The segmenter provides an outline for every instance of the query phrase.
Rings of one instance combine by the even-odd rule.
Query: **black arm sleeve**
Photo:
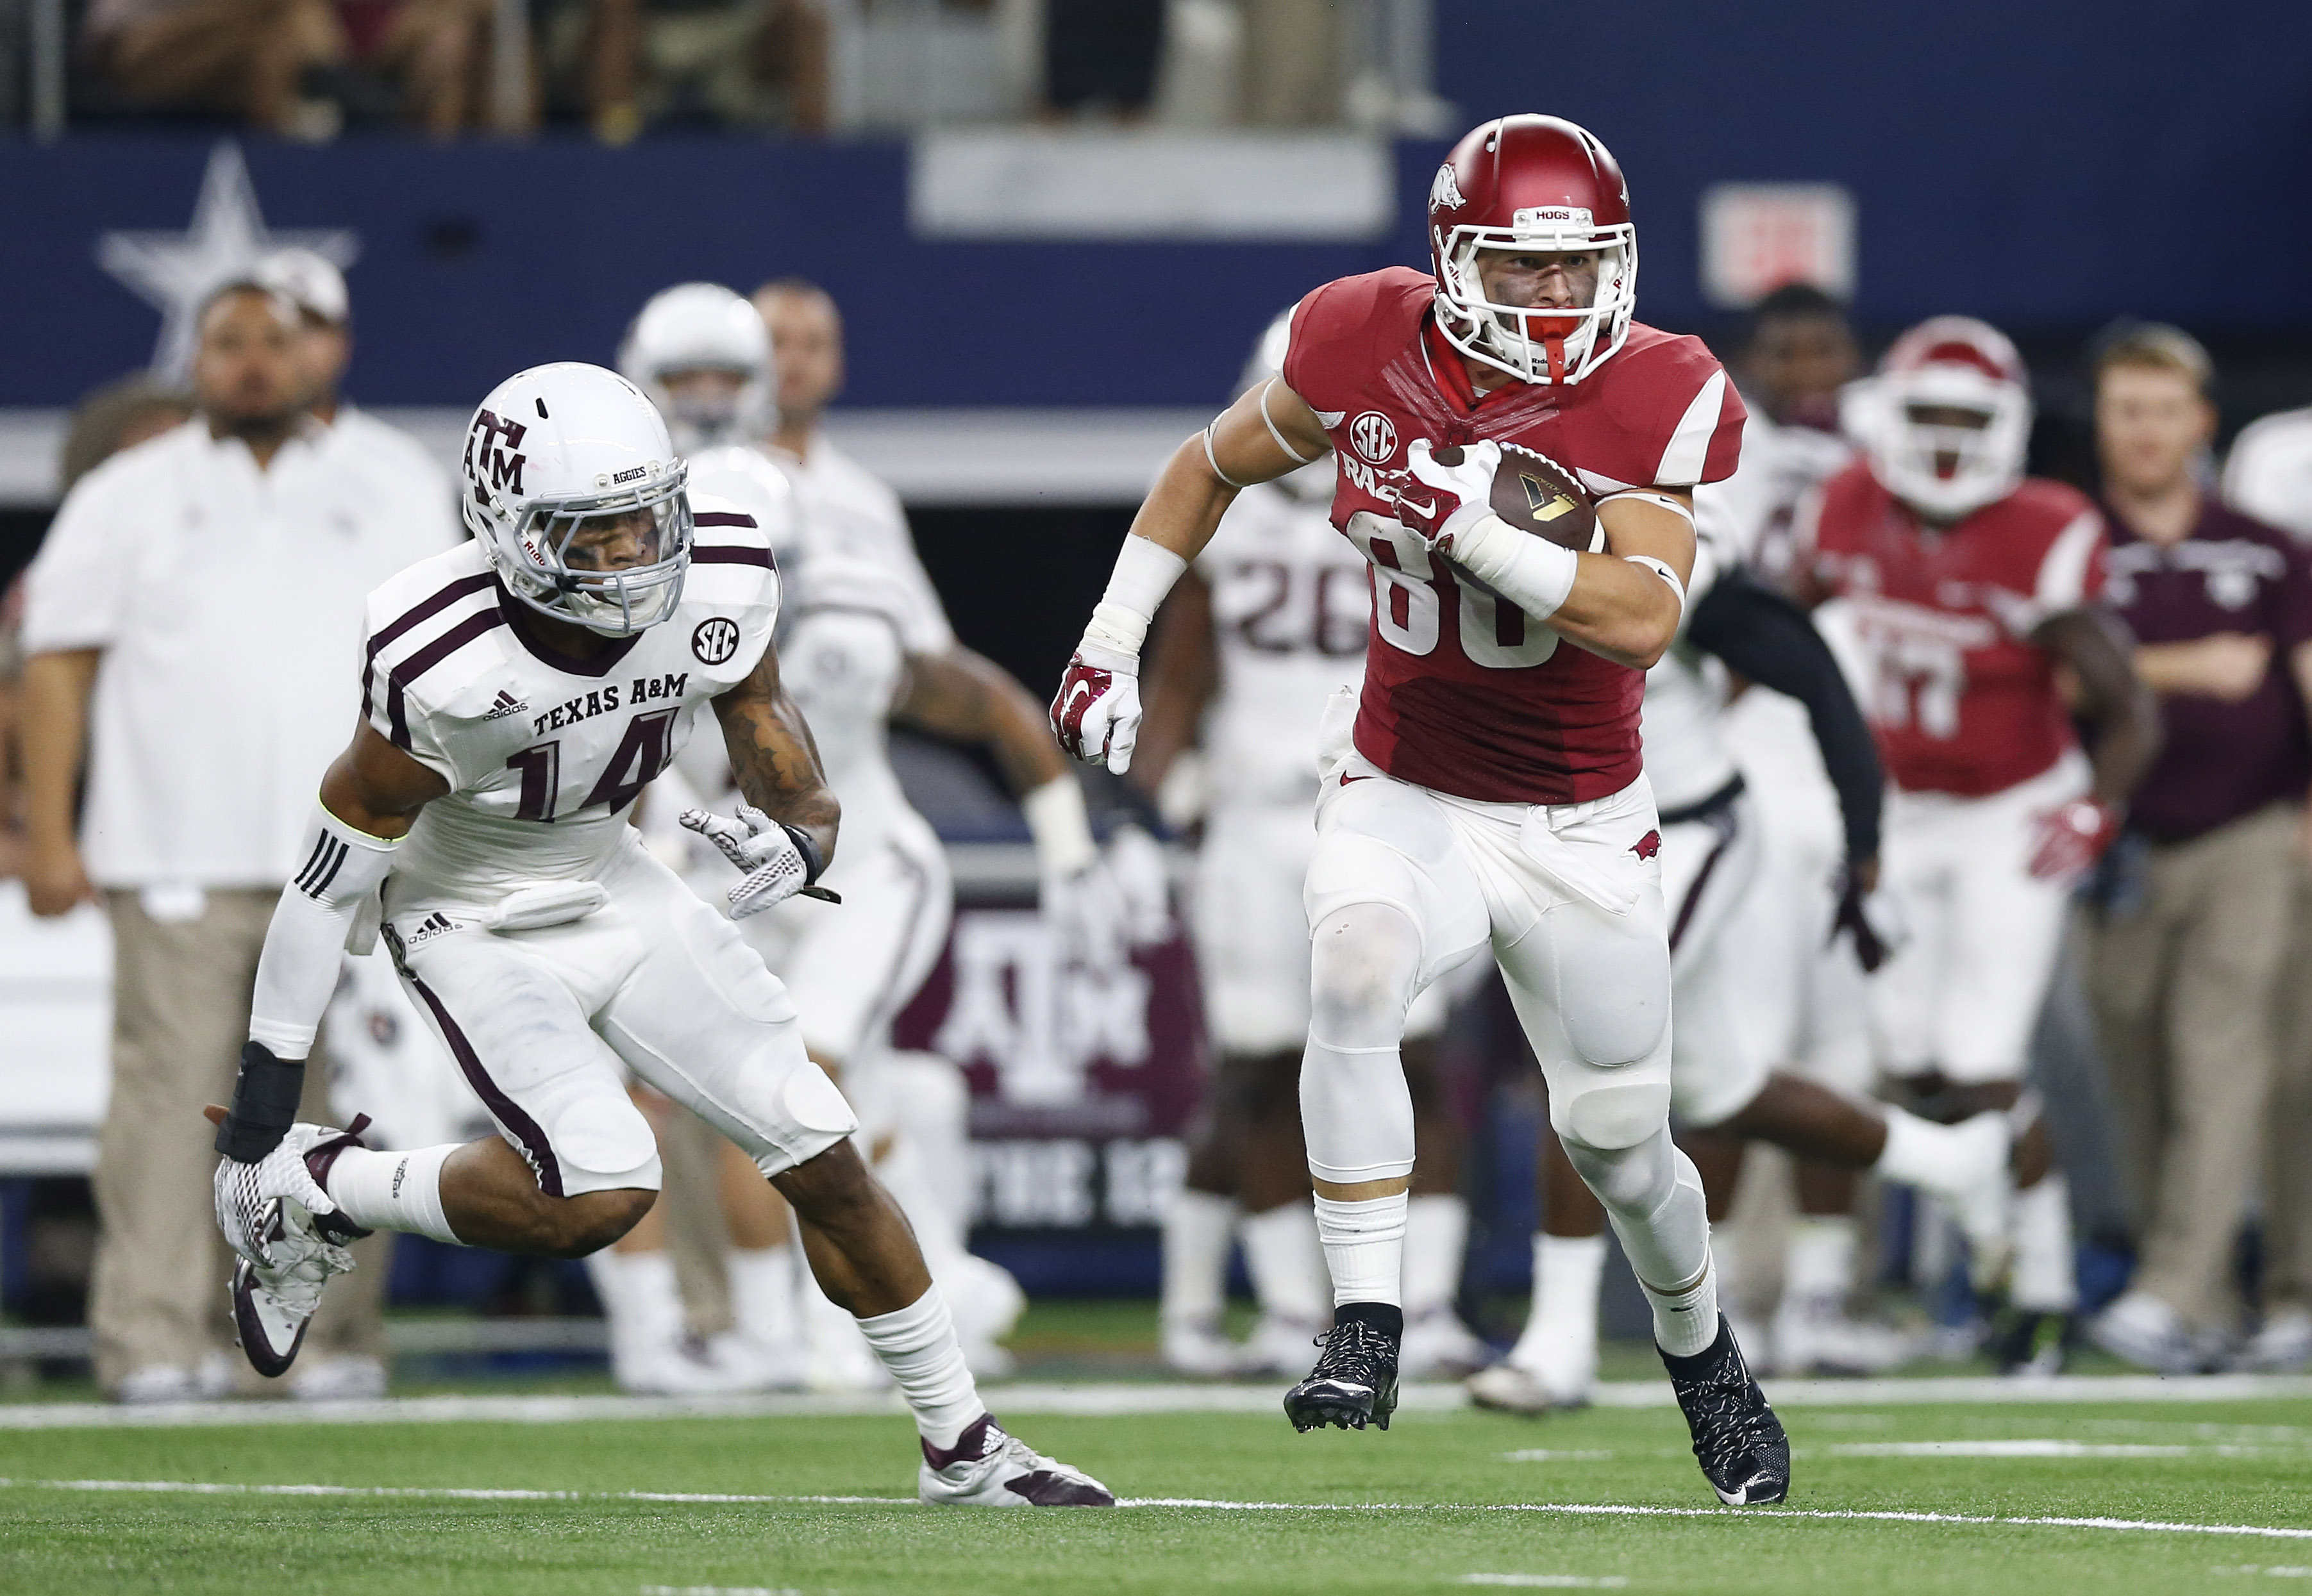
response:
[[[1813,734],[1841,805],[1850,859],[1873,858],[1878,850],[1883,778],[1873,737],[1833,654],[1804,611],[1738,568],[1725,572],[1697,602],[1687,630],[1690,641],[1753,682],[1798,700],[1807,707]]]

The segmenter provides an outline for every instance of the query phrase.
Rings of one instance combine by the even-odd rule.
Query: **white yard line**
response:
[[[1300,1503],[1195,1498],[1124,1498],[1119,1504],[1126,1508],[1181,1508],[1254,1513],[1530,1513],[1571,1516],[1709,1519],[1729,1522],[1769,1519],[2000,1527],[2037,1527],[2312,1540],[2312,1528],[2199,1523],[2097,1517],[1982,1515],[1883,1510],[1737,1509],[1603,1504],[1509,1504]],[[914,1498],[905,1496],[713,1493],[565,1491],[516,1488],[386,1487],[135,1480],[0,1478],[0,1489],[206,1496],[561,1502],[633,1502],[718,1504],[836,1504],[915,1505]]]
[[[385,1399],[348,1402],[230,1401],[125,1406],[100,1403],[0,1403],[0,1430],[276,1425],[474,1422],[548,1424],[608,1419],[734,1418],[900,1414],[906,1410],[897,1394],[793,1395],[661,1397],[477,1395]],[[2037,1381],[1966,1377],[1859,1381],[1771,1381],[1765,1390],[1776,1406],[1793,1408],[1950,1405],[2117,1404],[2312,1400],[2312,1376],[2222,1375],[2169,1378],[2145,1376],[2064,1376]],[[1283,1389],[1255,1385],[1106,1382],[1041,1382],[990,1387],[993,1406],[1003,1415],[1112,1417],[1160,1413],[1275,1413]],[[1602,1383],[1593,1394],[1596,1406],[1619,1408],[1668,1408],[1675,1404],[1666,1381],[1635,1381]],[[1400,1408],[1410,1412],[1453,1410],[1468,1405],[1458,1383],[1430,1382],[1405,1385]]]

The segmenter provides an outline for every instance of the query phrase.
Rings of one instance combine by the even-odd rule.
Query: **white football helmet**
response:
[[[618,356],[619,371],[648,395],[664,414],[680,452],[687,458],[713,446],[751,442],[766,435],[773,421],[776,383],[768,333],[760,315],[749,301],[724,285],[691,282],[660,292],[645,304],[623,341]],[[737,379],[731,391],[676,393],[670,380],[687,372],[721,372]]]
[[[556,362],[520,371],[490,392],[470,423],[460,463],[462,514],[509,592],[542,613],[612,636],[630,634],[667,619],[679,603],[693,544],[693,519],[686,491],[687,466],[676,455],[661,416],[636,387],[607,369],[579,362]],[[645,562],[613,571],[571,566],[567,557],[573,537],[591,520],[646,510],[652,521]]]
[[[1972,318],[1940,315],[1907,331],[1889,348],[1876,374],[1848,386],[1841,398],[1841,426],[1864,452],[1872,472],[1889,493],[1930,519],[1951,523],[2011,493],[2022,481],[2033,415],[2027,371],[2014,344],[1996,328]]]
[[[1290,307],[1273,319],[1260,336],[1242,373],[1236,391],[1239,396],[1280,376],[1289,344],[1292,310]],[[1328,455],[1274,479],[1271,484],[1299,502],[1329,504],[1337,488],[1337,470],[1334,458]]]

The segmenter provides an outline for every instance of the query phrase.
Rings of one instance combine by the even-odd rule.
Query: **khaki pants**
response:
[[[2277,999],[2277,1046],[2264,1146],[2264,1300],[2266,1313],[2282,1304],[2312,1308],[2312,872],[2299,860],[2290,874],[2292,922]]]
[[[261,1383],[234,1350],[226,1290],[232,1255],[215,1218],[212,1176],[218,1159],[203,1105],[229,1103],[247,1030],[257,963],[277,894],[263,890],[212,890],[201,915],[188,921],[161,921],[146,912],[135,892],[111,891],[106,900],[116,942],[111,1094],[93,1179],[99,1228],[90,1307],[99,1383],[109,1391],[136,1370],[165,1365],[196,1372],[209,1353],[228,1352],[245,1388]],[[347,1353],[382,1355],[381,1308],[390,1256],[382,1235],[355,1246],[360,1268],[331,1286],[301,1356],[305,1359]],[[317,1055],[307,1073],[301,1118],[328,1124],[326,1060]]]
[[[2203,1330],[2229,1329],[2235,1315],[2229,1286],[2234,1239],[2263,1139],[2273,1054],[2273,999],[2286,946],[2295,870],[2290,854],[2296,815],[2274,805],[2192,841],[2150,850],[2141,902],[2122,913],[2089,917],[2089,984],[2120,1133],[2122,1164],[2136,1209],[2140,1262],[2132,1285],[2167,1303]]]

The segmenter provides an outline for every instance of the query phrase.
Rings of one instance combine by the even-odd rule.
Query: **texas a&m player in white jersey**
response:
[[[1025,1301],[1008,1274],[964,1248],[969,1201],[968,1086],[958,1067],[933,1054],[894,1051],[889,1026],[935,965],[952,915],[953,889],[944,850],[932,827],[909,804],[889,760],[887,728],[893,720],[952,742],[983,744],[1012,782],[1031,829],[1047,907],[1061,913],[1084,891],[1098,855],[1080,785],[1053,746],[1036,701],[1000,667],[959,643],[895,508],[889,521],[828,513],[823,495],[801,507],[787,478],[800,463],[763,447],[782,382],[763,316],[723,286],[691,283],[661,292],[644,307],[620,350],[624,373],[676,415],[697,449],[692,470],[716,491],[780,510],[793,528],[778,547],[797,589],[781,641],[790,690],[819,738],[828,784],[844,808],[845,847],[829,881],[853,911],[836,917],[785,905],[741,922],[749,941],[795,992],[806,1049],[841,1085],[867,1123],[866,1144],[890,1150],[880,1166],[916,1227],[977,1368],[1003,1364],[994,1339],[1009,1330]],[[761,1338],[784,1321],[774,1299],[793,1269],[784,1245],[755,1243],[725,1255],[740,1330]],[[805,1287],[814,1383],[850,1385],[880,1378],[847,1320]],[[768,1239],[784,1232],[775,1193],[758,1184],[725,1181],[722,1190],[757,1211],[724,1215],[734,1236]],[[728,797],[729,767],[710,755],[685,761],[680,772],[710,805]]]
[[[1336,467],[1322,460],[1240,494],[1156,621],[1151,695],[1130,780],[1154,793],[1192,743],[1200,755],[1183,765],[1202,794],[1194,922],[1207,1025],[1219,1057],[1192,1133],[1185,1186],[1164,1218],[1163,1357],[1178,1372],[1205,1376],[1263,1371],[1298,1374],[1332,1309],[1313,1220],[1295,1083],[1309,1023],[1309,962],[1300,892],[1317,838],[1311,825],[1318,727],[1327,701],[1360,685],[1371,610],[1364,562],[1328,521]],[[1407,1018],[1403,1053],[1414,1105],[1418,1157],[1408,1210],[1401,1372],[1409,1377],[1468,1373],[1491,1356],[1454,1311],[1466,1248],[1467,1209],[1457,1189],[1457,1129],[1448,1110],[1437,1048],[1455,983],[1442,981],[1417,999]],[[1239,1235],[1261,1318],[1241,1347],[1220,1330],[1230,1233]],[[1279,376],[1290,319],[1280,315],[1264,333],[1238,392]]]
[[[1296,1426],[1386,1421],[1395,1403],[1401,1260],[1414,1128],[1397,1049],[1409,1001],[1443,972],[1491,950],[1545,1073],[1554,1129],[1607,1213],[1653,1308],[1655,1334],[1707,1478],[1728,1504],[1780,1500],[1788,1488],[1788,1443],[1717,1309],[1701,1179],[1670,1138],[1669,961],[1654,804],[1642,773],[1637,726],[1643,676],[1675,635],[1695,552],[1690,490],[1734,470],[1744,409],[1705,347],[1633,323],[1636,244],[1622,172],[1592,135],[1552,117],[1514,117],[1476,128],[1440,167],[1428,203],[1433,274],[1393,268],[1320,286],[1296,307],[1283,377],[1248,394],[1174,456],[1143,508],[1052,710],[1064,747],[1123,769],[1137,733],[1139,652],[1149,618],[1238,492],[1335,450],[1340,468],[1333,519],[1371,563],[1375,598],[1361,705],[1327,726],[1316,851],[1303,896],[1312,931],[1312,1017],[1300,1089],[1319,1228],[1336,1287],[1336,1324],[1311,1374],[1285,1398]],[[1505,442],[1548,458],[1595,503],[1596,536],[1588,553],[1518,531],[1488,508]]]
[[[461,503],[474,542],[410,568],[371,597],[363,678],[367,716],[321,784],[307,861],[276,911],[258,972],[251,1029],[231,1112],[219,1111],[218,1218],[241,1257],[232,1296],[244,1349],[262,1374],[285,1371],[348,1239],[377,1226],[513,1252],[581,1257],[617,1240],[652,1208],[661,1176],[652,1129],[626,1094],[627,1070],[738,1141],[795,1208],[823,1285],[850,1309],[915,1410],[924,1448],[918,1494],[933,1503],[1109,1504],[1105,1488],[1012,1440],[986,1414],[906,1221],[851,1147],[855,1116],[801,1043],[793,1001],[737,933],[644,849],[626,811],[688,738],[700,705],[712,706],[747,799],[735,820],[698,811],[686,817],[745,873],[731,897],[742,915],[809,891],[835,848],[838,812],[804,724],[782,689],[771,635],[780,597],[772,555],[750,517],[711,501],[693,507],[662,420],[634,386],[598,367],[565,362],[519,372],[489,394],[466,435]],[[356,1133],[293,1122],[305,1058],[359,917],[378,911],[405,982],[499,1129],[496,1138],[404,1153],[368,1152]]]
[[[2101,605],[2106,534],[2095,505],[2070,486],[2024,475],[2032,406],[2027,375],[2012,343],[1983,321],[1949,315],[1922,322],[1891,345],[1875,377],[1847,390],[1847,430],[1864,455],[1811,495],[1798,517],[1796,570],[1810,596],[1847,599],[1873,676],[1869,705],[1890,777],[1884,876],[1913,933],[1876,978],[1870,995],[1887,1066],[1922,1112],[1944,1120],[2019,1103],[2032,1032],[2049,986],[2071,888],[2119,831],[2119,808],[2148,767],[2160,740],[2158,703],[2135,676],[2124,628]],[[2010,1309],[1997,1354],[2010,1369],[2060,1367],[2076,1302],[2067,1187],[2052,1165],[2044,1122],[2035,1119],[2018,1150]],[[2096,728],[2091,759],[2080,753],[2058,666],[2078,683],[2080,713]]]
[[[1868,1169],[1937,1191],[1986,1234],[1997,1229],[2009,1135],[2004,1115],[1986,1112],[1955,1128],[1931,1123],[1898,1108],[1865,1104],[1782,1068],[1789,1061],[1756,1024],[1744,947],[1782,908],[1764,876],[1767,842],[1724,724],[1730,671],[1802,704],[1844,821],[1846,893],[1811,926],[1813,938],[1849,940],[1874,967],[1884,950],[1863,890],[1878,871],[1881,779],[1870,732],[1832,651],[1795,604],[1753,578],[1737,562],[1738,528],[1722,484],[1696,489],[1698,549],[1680,638],[1647,675],[1642,728],[1646,771],[1660,804],[1662,872],[1677,1016],[1672,1055],[1672,1103],[1717,1219],[1731,1203],[1746,1142],[1759,1139],[1852,1170]],[[1545,1129],[1546,1233],[1537,1237],[1533,1314],[1509,1358],[1469,1381],[1478,1405],[1528,1413],[1587,1401],[1597,1368],[1597,1315],[1606,1218],[1553,1134]]]

